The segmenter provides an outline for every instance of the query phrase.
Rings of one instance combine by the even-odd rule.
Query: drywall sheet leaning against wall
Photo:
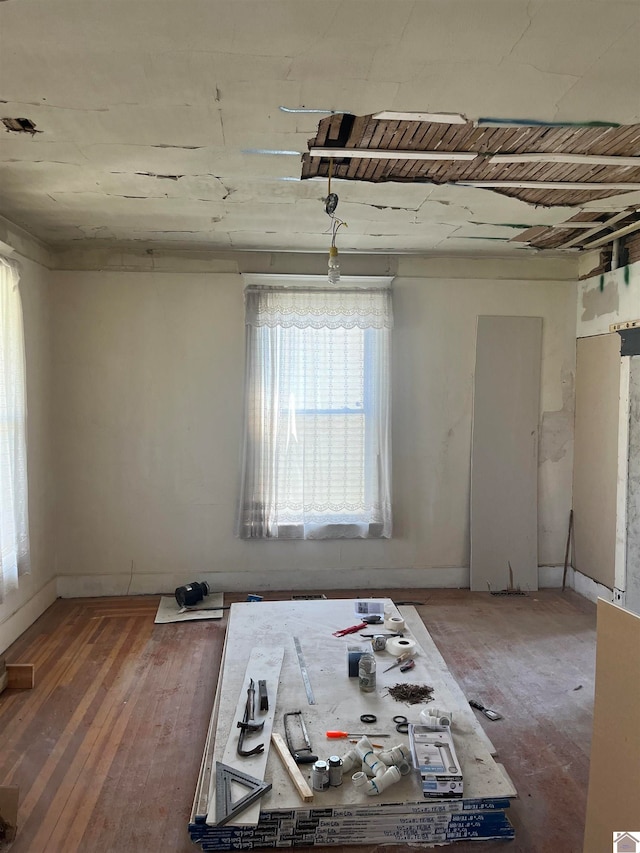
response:
[[[627,523],[625,607],[640,616],[640,355],[630,356],[628,473],[627,488]]]
[[[637,832],[640,828],[640,814],[637,807],[640,802],[640,729],[638,725],[638,711],[640,703],[640,617],[602,599],[597,600],[597,635],[594,715],[584,849],[584,853],[599,853],[613,849],[613,832]]]
[[[538,586],[537,532],[537,476],[542,317],[479,316],[477,326],[476,359],[474,391],[471,478],[471,589],[477,591],[490,589],[494,591],[509,588],[511,567],[514,587],[535,591]]]
[[[576,382],[576,403],[573,490],[574,530],[574,566],[579,572],[612,589],[614,585],[614,567],[615,563],[620,373],[620,336],[612,333],[577,340]]]

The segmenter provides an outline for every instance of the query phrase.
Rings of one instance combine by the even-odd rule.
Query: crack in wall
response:
[[[7,163],[36,164],[55,165],[76,166],[79,164],[67,161],[45,160],[34,160],[14,158],[3,160],[0,161],[2,163]]]
[[[501,64],[510,58],[517,47],[525,37],[533,22],[533,17],[531,12],[532,2],[529,0],[526,7],[525,12],[528,19],[524,29],[511,48],[508,53],[503,56],[499,64]]]
[[[1,100],[0,103],[8,104],[9,103],[21,106],[46,107],[54,109],[58,109],[82,112],[108,112],[111,107],[95,108],[75,107],[52,104],[47,102],[45,97],[41,101],[33,102]],[[138,104],[132,104],[132,106],[138,106]]]
[[[135,172],[136,175],[141,176],[148,177],[152,177],[157,179],[177,181],[185,176],[181,174],[175,175],[165,174],[161,174],[149,172]]]
[[[560,111],[560,105],[572,91],[590,72],[605,54],[614,47],[620,41],[627,36],[627,29],[622,34],[603,50],[589,65],[582,75],[578,76],[573,84],[560,96],[555,104],[554,103],[555,109],[553,116],[553,120],[556,120]]]
[[[214,175],[209,176],[214,178],[218,181],[225,192],[225,195],[222,196],[222,200],[226,200],[228,198],[238,190],[235,188],[226,186],[222,178]]]
[[[363,206],[368,208],[372,208],[383,211],[387,210],[417,213],[422,205],[419,205],[417,208],[400,206],[375,204],[370,202],[350,201],[346,200],[343,205],[356,206]],[[320,201],[324,201],[324,198],[321,198]]]

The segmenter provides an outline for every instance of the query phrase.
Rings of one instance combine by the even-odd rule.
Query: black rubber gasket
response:
[[[408,733],[408,720],[406,716],[401,715],[397,715],[392,718],[394,723],[396,723],[396,730],[400,733]]]
[[[376,715],[372,714],[362,714],[360,717],[360,721],[364,723],[368,723],[371,724],[377,722],[377,718]]]

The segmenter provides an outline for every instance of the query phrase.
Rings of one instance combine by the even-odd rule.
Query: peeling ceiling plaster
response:
[[[187,245],[218,250],[326,251],[330,241],[323,203],[326,181],[301,181],[301,156],[246,153],[256,149],[304,153],[324,114],[283,110],[315,109],[366,115],[385,110],[461,113],[468,117],[525,118],[546,122],[640,123],[640,4],[634,0],[386,0],[184,0],[82,0],[17,0],[0,4],[0,118],[29,119],[38,133],[0,129],[0,213],[52,246],[73,246],[90,240],[103,245]],[[582,210],[615,212],[640,203],[640,192],[627,193],[573,207],[543,208],[484,189],[460,186],[336,181],[332,187],[340,196],[339,214],[349,225],[339,233],[339,251],[505,255],[537,251],[512,238],[515,227],[552,226],[579,215]]]

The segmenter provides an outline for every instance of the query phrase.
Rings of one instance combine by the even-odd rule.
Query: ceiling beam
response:
[[[455,124],[466,124],[467,120],[463,115],[457,114],[441,113],[419,112],[405,112],[383,111],[371,116],[375,120],[410,121]]]
[[[593,228],[561,244],[557,248],[565,249],[583,243],[583,241],[607,228],[609,228],[617,222],[626,217],[632,215],[636,211],[630,210],[625,210],[617,213],[613,216],[603,222],[595,224]]]
[[[571,191],[587,191],[616,190],[627,191],[640,190],[640,183],[622,182],[611,183],[599,182],[546,181],[487,180],[450,181],[450,185],[488,188],[539,189],[545,189]]]
[[[542,162],[587,165],[607,165],[640,168],[640,157],[627,156],[560,153],[541,152],[535,153],[495,154],[489,156],[488,161],[492,164],[509,164]]]
[[[589,221],[574,221],[576,222],[567,221],[546,226],[552,228],[571,230],[582,229],[593,229],[594,226],[603,225],[597,220],[593,220]]]
[[[596,248],[611,242],[627,234],[640,230],[640,220],[637,221],[590,242],[582,245],[582,249],[587,249]]]
[[[640,168],[640,157],[631,157],[612,155],[590,155],[541,152],[537,153],[495,154],[484,152],[403,150],[399,149],[311,147],[309,153],[311,157],[342,159],[374,159],[470,161],[478,157],[492,164],[560,163],[583,165],[605,165]]]
[[[359,148],[331,148],[313,147],[308,151],[311,157],[342,159],[368,159],[393,160],[397,159],[410,160],[430,160],[439,161],[443,160],[456,161],[472,161],[479,155],[473,152],[420,151],[416,150],[402,150]]]

